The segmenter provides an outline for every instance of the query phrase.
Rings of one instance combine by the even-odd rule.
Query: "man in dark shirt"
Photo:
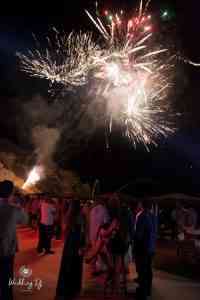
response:
[[[145,201],[141,203],[143,208],[139,214],[136,219],[134,239],[134,243],[135,261],[137,266],[138,278],[139,287],[136,292],[137,299],[142,300],[146,300],[148,296],[151,296],[152,282],[153,275],[152,272],[152,261],[155,251],[157,230],[156,227],[156,219],[155,215],[151,211],[152,207],[152,203]]]
[[[13,191],[14,186],[11,181],[5,180],[7,181],[0,182],[0,300],[13,300],[12,287],[13,286],[9,286],[9,280],[13,280],[13,275],[14,259],[17,246],[16,229],[16,225],[20,223],[26,223],[28,219],[25,213],[19,208],[9,204]]]

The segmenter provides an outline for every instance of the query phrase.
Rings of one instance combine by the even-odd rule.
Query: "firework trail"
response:
[[[28,73],[32,76],[48,79],[51,83],[57,82],[62,84],[65,88],[83,86],[93,77],[96,81],[99,89],[94,89],[94,99],[102,95],[106,103],[105,114],[109,119],[107,132],[111,132],[113,122],[118,122],[123,128],[123,132],[135,145],[139,142],[143,143],[147,149],[150,143],[156,144],[156,141],[159,136],[165,136],[175,131],[168,118],[171,114],[169,102],[167,100],[172,81],[173,73],[173,61],[169,54],[167,49],[156,44],[154,37],[154,29],[152,23],[152,16],[147,14],[150,1],[140,1],[140,5],[132,18],[127,18],[123,11],[111,15],[107,10],[102,18],[99,13],[95,17],[86,10],[86,13],[99,32],[103,40],[99,43],[94,42],[91,34],[85,33],[62,35],[54,29],[55,35],[53,40],[48,37],[48,47],[44,52],[39,49],[30,52],[27,56],[18,53],[22,66],[22,70]],[[98,5],[95,6],[97,11]]]
[[[65,87],[70,86],[75,86],[75,87],[83,85],[87,83],[88,75],[94,60],[93,57],[98,57],[99,49],[98,45],[93,42],[91,33],[81,33],[77,34],[73,32],[67,35],[65,33],[61,34],[53,27],[54,34],[53,38],[47,37],[48,47],[43,51],[40,46],[40,45],[36,39],[39,48],[34,51],[29,50],[28,55],[17,53],[17,55],[20,59],[21,63],[21,69],[33,77],[37,77],[49,80],[52,83],[56,82],[63,84]]]

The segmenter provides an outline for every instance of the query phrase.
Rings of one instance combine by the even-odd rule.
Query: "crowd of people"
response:
[[[144,200],[127,204],[116,193],[108,196],[98,196],[93,203],[91,201],[83,202],[77,199],[64,199],[52,198],[44,194],[21,197],[17,195],[13,196],[14,187],[12,182],[3,180],[0,184],[0,300],[13,300],[12,286],[8,285],[9,279],[13,278],[14,258],[18,248],[17,239],[17,224],[26,224],[38,233],[38,242],[36,249],[39,255],[53,255],[52,242],[53,235],[56,239],[64,240],[64,244],[56,291],[56,299],[73,299],[81,292],[83,269],[84,262],[89,265],[92,275],[97,276],[104,274],[104,293],[108,293],[109,289],[112,294],[127,293],[127,286],[126,281],[129,262],[135,262],[137,277],[135,281],[138,286],[135,293],[135,299],[146,300],[152,294],[152,262],[156,248],[156,241],[158,233],[158,218],[159,212],[157,206],[150,201]]]
[[[200,215],[199,210],[198,208],[194,208],[191,204],[187,203],[176,202],[176,204],[173,208],[167,207],[164,208],[159,210],[159,233],[162,237],[166,234],[171,237],[172,240],[183,240],[187,238],[187,232],[191,232],[196,231],[196,229],[200,227]]]
[[[72,299],[80,294],[83,270],[83,261],[90,265],[92,274],[96,276],[105,272],[104,291],[106,294],[110,288],[111,294],[118,294],[122,291],[127,294],[126,278],[128,270],[127,255],[134,257],[138,276],[137,279],[138,287],[135,295],[137,299],[147,299],[151,294],[153,273],[152,275],[152,261],[155,251],[157,231],[157,220],[156,213],[151,203],[147,201],[137,203],[131,208],[116,195],[108,197],[98,197],[93,205],[87,205],[81,206],[80,201],[76,200],[70,201],[66,217],[66,226],[64,247],[58,281],[56,292],[56,299]]]

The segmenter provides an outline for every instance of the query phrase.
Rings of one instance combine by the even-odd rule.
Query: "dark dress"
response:
[[[83,235],[83,224],[80,218],[72,227],[69,231],[66,237],[61,262],[58,281],[57,286],[56,295],[58,298],[68,299],[72,299],[76,297],[80,293],[81,289],[82,277],[83,261],[83,257],[79,255],[79,249],[83,246],[84,242]]]
[[[157,232],[157,217],[147,211],[143,211],[139,216],[137,220],[136,226],[135,237],[135,257],[136,267],[138,274],[139,287],[137,289],[137,293],[138,299],[145,300],[150,296],[151,296],[152,284],[153,275],[152,270],[152,262],[155,251]]]

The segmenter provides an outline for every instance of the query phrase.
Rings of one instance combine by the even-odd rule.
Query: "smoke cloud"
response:
[[[53,156],[56,150],[56,146],[60,136],[60,130],[56,128],[49,128],[42,126],[38,126],[34,128],[33,129],[32,133],[33,143],[35,147],[35,152],[37,156],[37,163],[40,165],[50,166],[53,162]]]

